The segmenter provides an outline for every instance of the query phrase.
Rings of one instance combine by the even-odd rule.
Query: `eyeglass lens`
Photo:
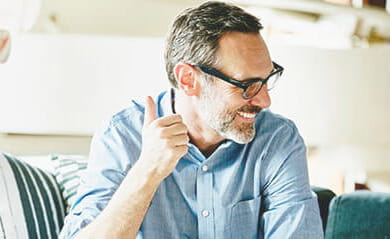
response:
[[[262,87],[267,87],[267,89],[268,91],[274,88],[278,79],[279,79],[280,75],[281,74],[277,73],[268,78],[266,85],[267,86],[262,86],[263,83],[260,81],[253,84],[248,87],[244,93],[244,97],[248,99],[253,97],[259,92]]]

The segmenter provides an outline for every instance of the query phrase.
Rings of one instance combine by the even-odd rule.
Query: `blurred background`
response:
[[[188,0],[67,0],[0,0],[0,63],[0,112],[0,151],[33,158],[37,161],[43,156],[55,153],[88,155],[91,137],[98,126],[112,114],[127,106],[132,98],[142,99],[147,94],[153,95],[169,87],[164,68],[163,53],[165,36],[175,16],[184,9],[198,5],[204,1]],[[293,120],[297,125],[308,147],[308,161],[311,184],[330,188],[337,194],[364,188],[374,191],[390,191],[390,0],[238,0],[231,1],[259,17],[265,28],[262,33],[269,46],[273,60],[285,67],[285,74],[271,95],[273,102],[271,109]]]

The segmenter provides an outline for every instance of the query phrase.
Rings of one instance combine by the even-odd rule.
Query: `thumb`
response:
[[[147,125],[154,121],[156,118],[156,105],[152,98],[153,97],[147,96],[145,104],[144,124],[145,125]]]

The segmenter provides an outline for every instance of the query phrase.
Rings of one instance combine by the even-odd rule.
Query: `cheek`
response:
[[[245,100],[242,97],[242,89],[232,86],[228,85],[223,82],[218,81],[211,87],[210,87],[207,93],[211,102],[210,103],[214,105],[215,112],[219,112],[223,114],[229,114],[233,113],[242,106],[247,104]]]
[[[242,104],[237,103],[237,101],[231,99],[235,96],[233,95],[229,98],[227,97],[222,100],[218,99],[217,101],[218,103],[215,102],[215,105],[214,112],[218,118],[222,120],[223,121],[229,121],[229,122],[235,119],[237,111],[237,110],[243,106]]]
[[[243,106],[247,104],[247,103],[242,97],[242,89],[241,89],[237,87],[231,87],[224,90],[224,100],[225,108],[229,109],[229,111],[235,111]]]
[[[221,93],[225,102],[230,104],[234,103],[238,103],[242,101],[243,100],[242,95],[242,89],[238,88],[239,87],[223,86],[225,87],[221,87]]]

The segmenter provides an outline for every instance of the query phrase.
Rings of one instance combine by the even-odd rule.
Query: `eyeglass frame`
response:
[[[222,73],[216,69],[214,68],[202,65],[195,65],[195,67],[199,68],[202,72],[218,78],[233,85],[242,89],[243,89],[242,96],[244,99],[248,100],[254,97],[262,88],[264,84],[267,84],[267,81],[273,76],[280,73],[280,77],[283,74],[284,68],[275,62],[272,61],[274,69],[266,79],[263,79],[259,77],[251,78],[240,81],[234,79]],[[262,83],[258,91],[251,97],[246,97],[245,94],[246,90],[252,85],[260,81]]]

